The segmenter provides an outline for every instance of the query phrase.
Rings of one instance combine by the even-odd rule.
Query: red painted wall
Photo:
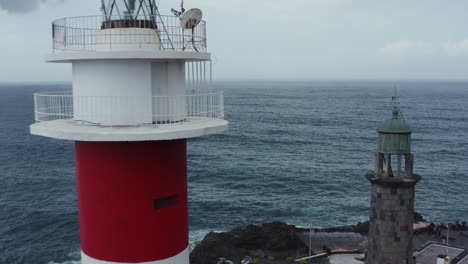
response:
[[[133,263],[154,261],[168,258],[176,255],[188,247],[188,212],[187,187],[186,140],[177,140],[173,141],[129,142],[76,142],[76,159],[79,205],[81,245],[83,252],[92,258],[108,261]],[[176,201],[169,207],[159,210],[155,209],[153,200],[173,196],[178,195]]]

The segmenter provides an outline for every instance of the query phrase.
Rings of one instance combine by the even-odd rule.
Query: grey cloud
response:
[[[51,1],[49,0],[0,0],[0,9],[2,9],[7,11],[11,13],[15,13],[22,14],[30,12],[38,8],[40,4],[46,2]]]

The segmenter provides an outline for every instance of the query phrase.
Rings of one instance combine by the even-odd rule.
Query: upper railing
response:
[[[194,119],[200,120],[211,119],[224,119],[224,101],[223,92],[219,91],[205,90],[188,90],[185,95],[173,96],[135,97],[103,96],[75,96],[70,92],[62,92],[38,93],[34,94],[35,110],[35,118],[36,122],[44,122],[58,120],[69,120],[78,125],[111,126],[136,126],[156,124],[164,124],[187,123]]]
[[[184,29],[180,24],[180,19],[175,16],[158,16],[142,15],[128,20],[123,20],[118,17],[106,19],[104,16],[91,16],[64,18],[54,21],[52,25],[53,45],[53,51],[60,51],[68,52],[79,51],[99,51],[104,46],[107,52],[113,48],[121,49],[126,47],[147,47],[151,46],[161,50],[192,51],[207,52],[206,31],[206,22],[202,21],[193,31]]]

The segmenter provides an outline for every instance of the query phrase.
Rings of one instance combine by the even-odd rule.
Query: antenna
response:
[[[182,28],[187,29],[194,29],[202,20],[203,14],[201,10],[197,8],[195,8],[188,10],[181,18],[181,24]]]
[[[395,84],[394,87],[394,96],[392,98],[394,110],[396,110],[398,112],[398,116],[400,119],[405,120],[400,108],[399,96],[398,98],[397,93],[397,88]]]
[[[201,10],[197,8],[194,8],[189,10],[185,13],[183,15],[180,19],[181,26],[183,29],[187,29],[192,31],[191,43],[195,51],[199,52],[198,48],[196,47],[195,40],[195,29],[202,20],[203,14]],[[184,45],[183,50],[185,50],[186,46],[185,47]]]
[[[101,0],[101,11],[106,15],[105,3],[104,0]]]
[[[184,4],[184,0],[182,0],[181,3],[181,10],[179,11],[175,9],[172,8],[171,11],[174,15],[180,18],[180,16],[184,14],[185,12]]]

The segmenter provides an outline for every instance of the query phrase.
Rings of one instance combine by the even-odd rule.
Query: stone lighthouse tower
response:
[[[413,173],[413,163],[414,157],[411,151],[411,129],[404,120],[399,109],[395,103],[391,119],[385,121],[378,129],[378,150],[375,156],[375,171],[366,176],[372,185],[370,222],[369,233],[369,244],[367,254],[366,264],[413,264],[412,253],[413,253],[412,244],[414,216],[414,208],[415,186],[421,178]]]
[[[214,89],[211,84],[211,64],[210,55],[207,51],[207,38],[201,10],[176,11],[170,16],[161,15],[155,0],[101,0],[102,15],[58,19],[52,23],[53,54],[48,57],[48,62],[61,63],[72,63],[73,91],[35,94],[35,124],[31,125],[31,134],[75,142],[82,264],[144,263],[149,264],[189,264],[189,229],[187,183],[187,139],[212,134],[221,133],[227,129],[229,123],[224,120],[223,93]]]

